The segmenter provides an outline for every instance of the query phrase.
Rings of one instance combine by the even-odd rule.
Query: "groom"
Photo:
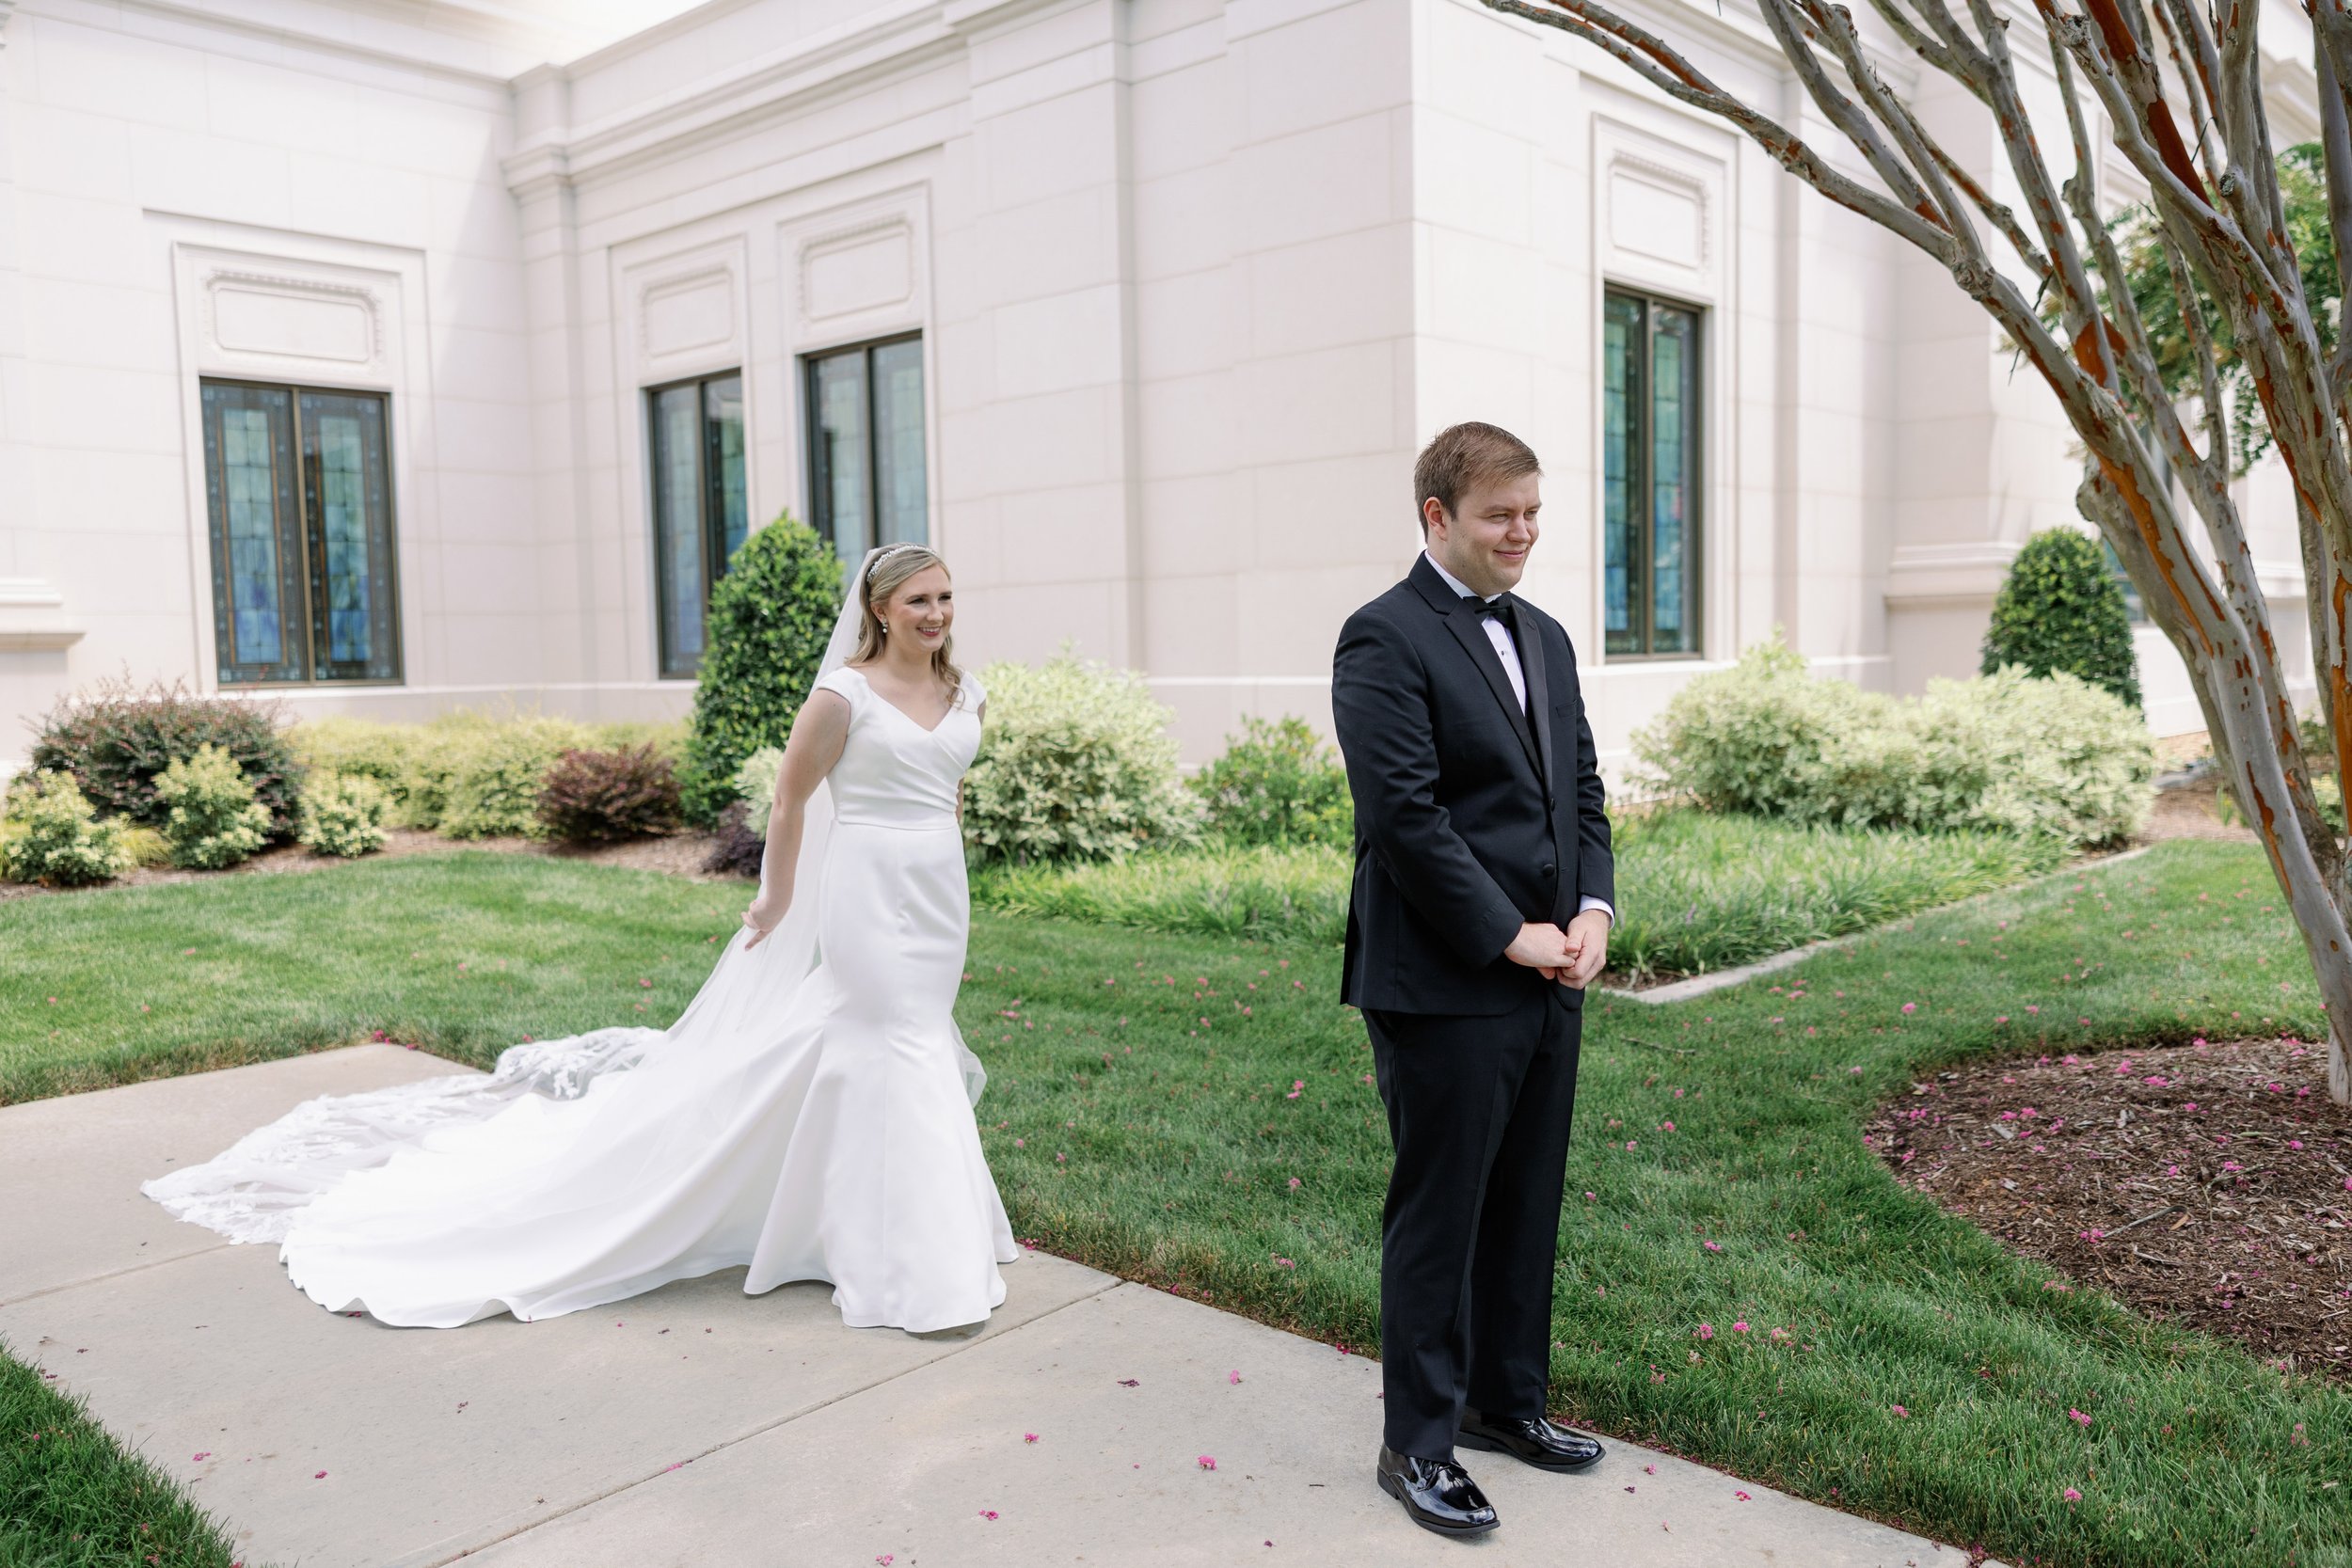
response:
[[[1585,986],[1601,971],[1613,915],[1612,840],[1571,647],[1557,621],[1512,594],[1538,536],[1540,467],[1526,444],[1494,425],[1466,422],[1442,431],[1418,457],[1414,476],[1425,549],[1404,580],[1354,613],[1334,656],[1333,714],[1357,813],[1356,856],[1342,994],[1367,1021],[1396,1158],[1384,1212],[1381,1297],[1385,1430],[1375,1478],[1418,1525],[1446,1534],[1481,1534],[1499,1524],[1494,1509],[1454,1458],[1456,1443],[1553,1470],[1581,1469],[1601,1458],[1601,1446],[1546,1420],[1552,1276]]]

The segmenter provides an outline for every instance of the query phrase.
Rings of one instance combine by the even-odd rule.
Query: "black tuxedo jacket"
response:
[[[1533,716],[1521,710],[1502,662],[1474,610],[1444,582],[1424,555],[1403,580],[1350,617],[1337,644],[1332,689],[1335,725],[1356,808],[1356,858],[1343,974],[1343,1000],[1360,1008],[1475,1016],[1505,1013],[1541,986],[1572,1002],[1580,995],[1501,956],[1526,921],[1570,921],[1585,895],[1614,904],[1611,834],[1571,646],[1557,621],[1518,599],[1517,638]]]

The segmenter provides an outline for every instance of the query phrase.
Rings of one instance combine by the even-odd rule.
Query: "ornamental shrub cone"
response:
[[[2122,593],[2096,539],[2068,529],[2051,529],[2033,535],[2021,549],[1995,598],[1982,650],[1981,673],[1991,675],[2006,665],[2018,665],[2038,677],[2064,672],[2112,693],[2136,709],[2141,704],[2129,616]]]
[[[707,826],[736,795],[735,774],[745,759],[763,746],[782,747],[815,675],[842,601],[845,571],[833,547],[810,528],[785,515],[753,534],[732,556],[726,575],[713,587],[707,621],[708,631],[679,783],[683,812],[689,821]]]

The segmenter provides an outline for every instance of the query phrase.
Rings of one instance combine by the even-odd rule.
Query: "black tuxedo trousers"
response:
[[[1464,1404],[1490,1416],[1535,1418],[1546,1415],[1555,1252],[1581,1037],[1581,999],[1554,985],[1559,997],[1533,991],[1505,1015],[1468,1017],[1366,1010],[1380,1095],[1386,1107],[1396,1160],[1383,1214],[1381,1278],[1385,1443],[1398,1453],[1432,1458],[1450,1456]]]

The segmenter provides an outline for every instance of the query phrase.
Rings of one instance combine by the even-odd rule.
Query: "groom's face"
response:
[[[1484,596],[1510,590],[1519,582],[1539,532],[1540,474],[1529,473],[1515,478],[1471,486],[1457,498],[1457,507],[1449,514],[1434,497],[1423,502],[1428,546],[1433,557],[1462,583]]]

